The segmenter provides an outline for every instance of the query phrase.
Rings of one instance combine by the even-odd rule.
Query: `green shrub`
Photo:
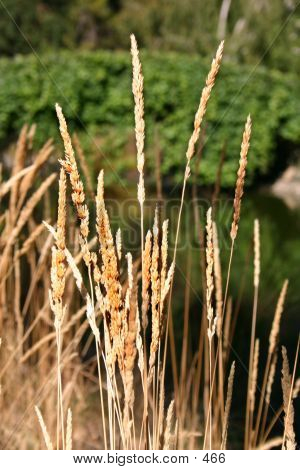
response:
[[[95,169],[108,164],[124,174],[135,165],[133,101],[131,91],[131,62],[129,53],[104,51],[72,53],[64,51],[56,55],[43,55],[40,60],[34,56],[18,56],[13,59],[0,59],[0,140],[3,147],[14,138],[24,122],[36,122],[38,126],[37,138],[41,141],[52,135],[59,142],[54,106],[58,101],[62,106],[71,130],[76,130],[82,138],[84,147],[89,150],[89,158],[94,160]],[[240,66],[224,62],[209,104],[206,119],[206,138],[210,143],[204,150],[199,182],[206,184],[214,182],[222,147],[226,141],[226,155],[222,180],[223,187],[234,184],[244,123],[249,112],[253,117],[252,143],[249,158],[248,182],[253,182],[255,177],[265,175],[274,163],[278,142],[286,141],[298,146],[300,139],[299,113],[300,109],[300,84],[295,77],[257,67]],[[210,61],[194,56],[189,57],[174,53],[152,54],[141,52],[145,82],[145,98],[147,137],[147,165],[154,165],[156,148],[160,147],[162,154],[162,170],[165,175],[172,175],[175,181],[181,180],[185,161],[185,151],[205,78],[210,66]],[[98,148],[91,144],[92,139]],[[101,153],[102,161],[97,157]],[[279,158],[287,158],[286,154]]]

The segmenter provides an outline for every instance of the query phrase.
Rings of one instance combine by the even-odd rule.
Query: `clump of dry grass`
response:
[[[172,314],[172,293],[181,218],[186,187],[208,102],[220,67],[224,43],[220,44],[205,83],[187,149],[180,208],[175,226],[175,243],[172,263],[169,262],[168,232],[174,221],[165,220],[161,225],[159,210],[155,210],[153,226],[144,231],[145,178],[145,130],[142,68],[136,38],[131,36],[131,47],[133,74],[132,86],[134,106],[137,155],[138,199],[140,207],[141,249],[136,258],[126,252],[120,228],[114,233],[104,198],[104,173],[100,170],[95,198],[96,214],[96,237],[88,239],[93,230],[83,182],[80,175],[73,145],[61,107],[55,105],[64,149],[59,179],[57,216],[45,209],[50,206],[48,190],[56,177],[53,173],[34,192],[31,187],[41,168],[46,165],[53,150],[51,141],[46,142],[26,168],[27,155],[31,152],[35,129],[24,125],[17,144],[14,163],[8,181],[0,181],[0,195],[9,211],[1,217],[0,303],[1,349],[0,367],[2,427],[1,446],[8,447],[14,438],[16,448],[38,447],[39,441],[32,418],[32,403],[38,403],[42,410],[35,408],[47,450],[53,449],[52,436],[56,436],[56,447],[70,450],[83,445],[103,447],[107,449],[150,449],[207,448],[226,449],[230,438],[230,411],[234,394],[233,382],[238,363],[233,362],[229,370],[230,352],[234,323],[232,312],[234,301],[228,294],[234,244],[238,234],[251,131],[251,120],[248,116],[243,135],[237,178],[230,235],[231,249],[227,272],[223,277],[217,227],[211,208],[207,211],[204,262],[201,262],[204,306],[200,323],[199,340],[196,349],[188,336],[195,319],[190,316],[190,298],[189,273],[186,281],[181,369],[178,373]],[[256,219],[254,226],[254,296],[249,361],[249,376],[244,448],[268,448],[282,444],[283,448],[295,448],[293,401],[298,394],[298,384],[295,380],[295,367],[291,377],[285,348],[282,373],[283,407],[269,420],[272,386],[276,376],[276,362],[281,320],[288,284],[285,280],[277,305],[269,339],[268,355],[261,388],[258,371],[263,361],[255,331],[260,275],[260,244],[259,223]],[[94,197],[93,186],[79,140],[76,134],[73,140],[89,194]],[[173,393],[165,385],[169,344],[170,348],[174,385]],[[283,437],[268,438],[283,410],[285,419]],[[31,431],[34,442],[29,444],[27,435],[15,424],[15,418]],[[99,394],[99,419],[93,418],[98,405],[86,397]],[[67,200],[68,184],[75,212],[74,221]],[[34,210],[38,207],[48,221],[43,225]],[[23,284],[22,262],[29,273],[28,282]],[[82,416],[89,417],[81,424]],[[226,282],[223,295],[223,278]],[[54,218],[55,226],[49,224]]]

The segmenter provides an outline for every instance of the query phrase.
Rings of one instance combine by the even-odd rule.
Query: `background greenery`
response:
[[[182,1],[164,0],[55,0],[5,0],[1,3],[0,28],[0,138],[2,149],[14,140],[23,122],[37,122],[39,127],[37,136],[40,141],[51,135],[58,139],[54,107],[56,101],[60,102],[72,129],[79,131],[86,153],[96,172],[106,164],[128,179],[128,171],[135,167],[135,150],[133,132],[133,103],[131,91],[131,72],[129,48],[129,34],[134,32],[142,49],[142,60],[144,69],[147,135],[147,163],[153,166],[157,154],[161,153],[162,169],[167,184],[181,179],[185,152],[200,94],[212,57],[221,38],[227,37],[224,61],[207,113],[205,157],[201,165],[201,181],[207,184],[214,182],[222,147],[227,147],[222,180],[223,186],[233,185],[243,127],[248,112],[252,114],[254,123],[248,182],[264,181],[266,177],[274,179],[283,168],[298,155],[300,127],[297,123],[300,109],[300,87],[298,78],[300,50],[299,40],[300,16],[299,8],[295,0],[254,0],[250,3],[239,0],[186,0]]]
[[[135,32],[141,46],[153,50],[167,50],[198,53],[202,55],[210,55],[215,48],[217,41],[226,37],[226,54],[236,62],[255,64],[260,61],[272,68],[300,72],[300,51],[298,38],[300,27],[300,11],[297,0],[236,0],[88,0],[2,0],[0,6],[2,11],[0,17],[0,53],[8,55],[30,52],[30,45],[37,51],[60,48],[76,49],[80,48],[91,49],[103,48],[118,49],[128,49],[130,32]],[[21,33],[17,31],[16,23]]]
[[[110,164],[120,173],[128,176],[128,170],[135,167],[133,107],[131,88],[131,66],[129,53],[100,51],[94,52],[64,52],[39,57],[32,55],[0,60],[0,140],[4,146],[19,130],[23,123],[38,122],[37,136],[40,141],[52,136],[59,140],[53,104],[58,100],[62,106],[71,129],[76,129],[80,133],[90,159],[103,154],[101,165]],[[222,179],[223,186],[234,184],[243,126],[248,112],[252,114],[254,122],[251,152],[249,160],[249,183],[258,175],[264,176],[275,164],[280,168],[282,156],[279,151],[285,146],[300,143],[299,111],[300,95],[300,83],[295,77],[260,67],[253,72],[252,67],[225,63],[222,69],[209,105],[207,114],[206,139],[209,143],[204,149],[204,156],[201,166],[201,180],[205,183],[212,183],[215,179],[222,148],[226,143],[226,155]],[[181,179],[185,162],[185,152],[200,94],[210,63],[196,56],[189,57],[176,53],[145,54],[141,55],[144,67],[148,160],[153,166],[158,149],[162,154],[162,173]]]

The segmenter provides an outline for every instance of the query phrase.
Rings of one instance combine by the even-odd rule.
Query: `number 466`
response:
[[[203,459],[206,463],[225,463],[225,454],[223,453],[206,453]]]

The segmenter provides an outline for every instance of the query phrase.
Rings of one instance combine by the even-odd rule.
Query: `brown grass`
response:
[[[145,126],[142,69],[136,39],[132,35],[131,46],[133,73],[132,86],[134,105],[137,159],[138,199],[140,207],[141,250],[135,257],[128,253],[120,229],[114,233],[104,198],[104,172],[99,173],[95,198],[96,220],[90,222],[91,207],[87,206],[85,189],[63,111],[58,104],[56,109],[64,150],[58,184],[57,211],[51,209],[49,189],[58,175],[51,174],[35,189],[35,181],[40,179],[40,170],[47,167],[53,151],[52,141],[47,141],[28,163],[28,151],[32,152],[35,130],[24,126],[20,134],[11,171],[0,183],[1,208],[0,243],[0,330],[1,344],[0,371],[1,388],[0,401],[1,413],[0,442],[2,448],[55,448],[59,449],[86,448],[127,449],[223,449],[236,446],[232,439],[230,410],[235,398],[234,376],[241,366],[238,361],[231,363],[231,344],[234,326],[232,308],[236,301],[230,295],[230,277],[234,246],[239,227],[252,123],[249,116],[243,134],[237,178],[230,235],[231,248],[228,266],[222,271],[217,225],[211,208],[207,211],[206,240],[199,215],[195,219],[205,251],[200,256],[199,285],[205,287],[201,295],[204,300],[197,347],[189,340],[196,321],[191,315],[190,254],[187,261],[182,347],[178,347],[172,314],[175,268],[185,192],[205,113],[221,62],[224,44],[220,44],[205,83],[187,149],[180,205],[177,220],[163,221],[157,207],[152,228],[146,226],[144,215],[145,190],[144,167]],[[278,302],[270,335],[268,353],[265,367],[255,328],[259,307],[260,255],[259,222],[255,220],[253,272],[254,294],[252,328],[245,340],[250,343],[248,390],[244,390],[247,406],[244,435],[245,448],[295,447],[293,400],[298,396],[299,383],[289,371],[287,352],[283,348],[283,405],[274,416],[269,416],[272,403],[272,387],[276,377],[276,360],[287,285],[285,280]],[[89,195],[95,193],[79,139],[73,139]],[[283,414],[285,423],[282,436],[272,436],[273,428]],[[169,228],[175,232],[175,244],[171,263],[168,244]],[[166,384],[170,353],[174,384]],[[265,370],[261,385],[258,370]],[[71,194],[74,212],[68,200],[68,190]],[[34,407],[41,429],[37,429]],[[94,223],[97,235],[93,239]]]

